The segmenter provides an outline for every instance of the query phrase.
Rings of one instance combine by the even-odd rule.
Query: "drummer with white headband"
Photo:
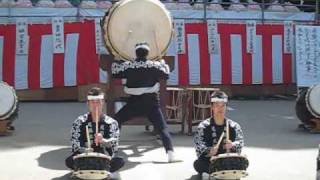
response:
[[[119,139],[119,129],[117,121],[108,116],[103,113],[103,107],[105,102],[104,95],[100,88],[94,87],[89,90],[87,97],[87,103],[89,110],[89,112],[85,114],[78,117],[73,123],[71,131],[71,135],[72,155],[67,158],[65,162],[68,168],[73,169],[74,165],[73,157],[79,154],[86,152],[96,152],[105,154],[112,157],[110,164],[110,168],[111,176],[117,175],[115,172],[119,169],[124,165],[124,160],[120,157],[116,157],[118,149]],[[87,147],[90,146],[90,148]]]
[[[194,167],[197,172],[201,175],[208,176],[209,171],[210,159],[211,156],[216,156],[216,155],[228,152],[234,152],[241,153],[242,147],[244,146],[243,133],[240,125],[236,122],[232,120],[225,117],[226,107],[228,100],[228,96],[222,91],[216,91],[212,93],[210,99],[212,116],[209,118],[201,122],[198,126],[197,131],[194,137],[194,140],[196,151],[198,158],[194,163]],[[225,127],[229,127],[228,129]]]

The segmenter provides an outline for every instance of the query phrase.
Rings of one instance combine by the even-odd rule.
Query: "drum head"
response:
[[[7,118],[14,112],[16,104],[17,99],[15,93],[15,92],[12,87],[8,85],[5,83],[0,82],[0,119],[5,119]]]
[[[104,34],[104,38],[107,46],[114,56],[126,60],[132,60],[136,58],[135,51],[135,44],[143,42],[147,42],[151,48],[147,58],[153,60],[157,60],[165,54],[171,40],[172,34],[172,22],[170,14],[159,0],[122,0],[114,5],[110,10],[109,15],[104,18],[103,26]]]
[[[308,90],[306,98],[307,98],[307,103],[306,103],[309,110],[311,114],[318,118],[320,117],[320,84],[313,86]]]

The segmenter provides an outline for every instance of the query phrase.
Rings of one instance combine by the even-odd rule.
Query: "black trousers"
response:
[[[208,173],[209,173],[210,158],[208,157],[199,157],[194,163],[194,169],[200,174],[205,173],[203,172]]]
[[[194,163],[194,169],[199,173],[197,174],[202,175],[202,173],[206,173],[210,174],[209,171],[210,162],[210,158],[208,157],[204,157],[202,156],[198,158]],[[221,179],[217,179],[215,178],[212,180],[219,180]],[[241,179],[237,179],[235,180],[239,180]]]
[[[169,132],[167,124],[163,114],[159,103],[158,96],[155,94],[142,94],[144,95],[136,96],[130,96],[128,101],[126,105],[115,115],[115,119],[119,122],[119,128],[124,122],[128,121],[133,118],[143,116],[148,118],[148,119],[153,125],[156,131],[160,134],[164,147],[166,151],[171,150],[173,151],[173,148],[171,136]]]
[[[124,162],[123,158],[119,157],[115,157],[111,159],[110,164],[110,171],[111,173],[116,171],[120,169],[120,168],[124,166],[125,162]],[[71,169],[74,169],[74,162],[73,157],[81,153],[73,153],[73,154],[66,158],[65,163],[66,166]]]

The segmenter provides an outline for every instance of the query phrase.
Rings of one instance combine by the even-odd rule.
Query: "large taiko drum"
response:
[[[17,98],[15,90],[5,82],[0,82],[0,134],[6,133],[8,128],[12,122],[13,121],[17,118],[18,112],[18,107],[17,109],[18,103],[18,98]]]
[[[104,34],[103,34],[106,45],[108,49],[115,57],[115,59],[130,60],[135,59],[135,45],[138,43],[147,42],[151,48],[147,58],[151,60],[159,60],[166,52],[172,37],[173,31],[172,19],[165,7],[159,0],[121,0],[113,5],[113,6],[102,20],[102,27]]]
[[[248,160],[245,156],[235,153],[228,153],[224,154],[220,154],[217,156],[213,156],[211,159],[209,170],[211,176],[218,179],[239,179],[243,177],[246,177],[248,174],[246,170],[249,165],[249,161]]]
[[[100,153],[91,152],[89,153],[85,153],[74,156],[74,167],[73,176],[74,176],[81,179],[104,179],[109,177],[110,173],[110,163],[111,157]]]
[[[301,90],[297,99],[296,104],[296,112],[297,116],[304,124],[309,125],[314,125],[314,122],[310,119],[320,118],[320,84],[318,84],[306,89]]]

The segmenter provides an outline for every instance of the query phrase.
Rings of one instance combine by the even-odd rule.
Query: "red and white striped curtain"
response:
[[[292,54],[288,53],[284,53],[284,25],[256,25],[256,45],[254,54],[247,53],[246,46],[246,24],[218,24],[218,28],[220,48],[217,54],[209,54],[208,49],[208,40],[207,25],[204,23],[185,23],[185,54],[176,54],[175,43],[173,40],[167,54],[175,56],[176,63],[175,70],[171,73],[168,82],[171,85],[185,86],[189,85],[232,84],[289,84],[294,82],[294,64]],[[28,43],[28,53],[24,55],[16,53],[16,25],[0,25],[0,80],[4,81],[12,85],[17,89],[30,89],[49,88],[82,85],[92,83],[106,82],[106,73],[99,68],[98,59],[98,55],[96,50],[95,25],[95,21],[86,21],[82,22],[64,23],[64,53],[55,54],[53,52],[52,28],[51,24],[28,24],[28,31],[29,38]]]
[[[222,84],[226,85],[235,84],[242,84],[246,85],[253,84],[289,84],[294,82],[294,74],[295,64],[293,60],[293,54],[289,53],[284,53],[284,25],[257,25],[255,41],[256,46],[254,54],[247,53],[246,46],[247,41],[246,24],[218,24],[218,39],[220,48],[217,54],[208,54],[207,31],[207,25],[204,23],[187,23],[185,26],[185,33],[186,53],[177,55],[177,65],[169,80],[169,84],[176,85],[199,85]],[[174,41],[169,48],[169,54],[174,55]]]

